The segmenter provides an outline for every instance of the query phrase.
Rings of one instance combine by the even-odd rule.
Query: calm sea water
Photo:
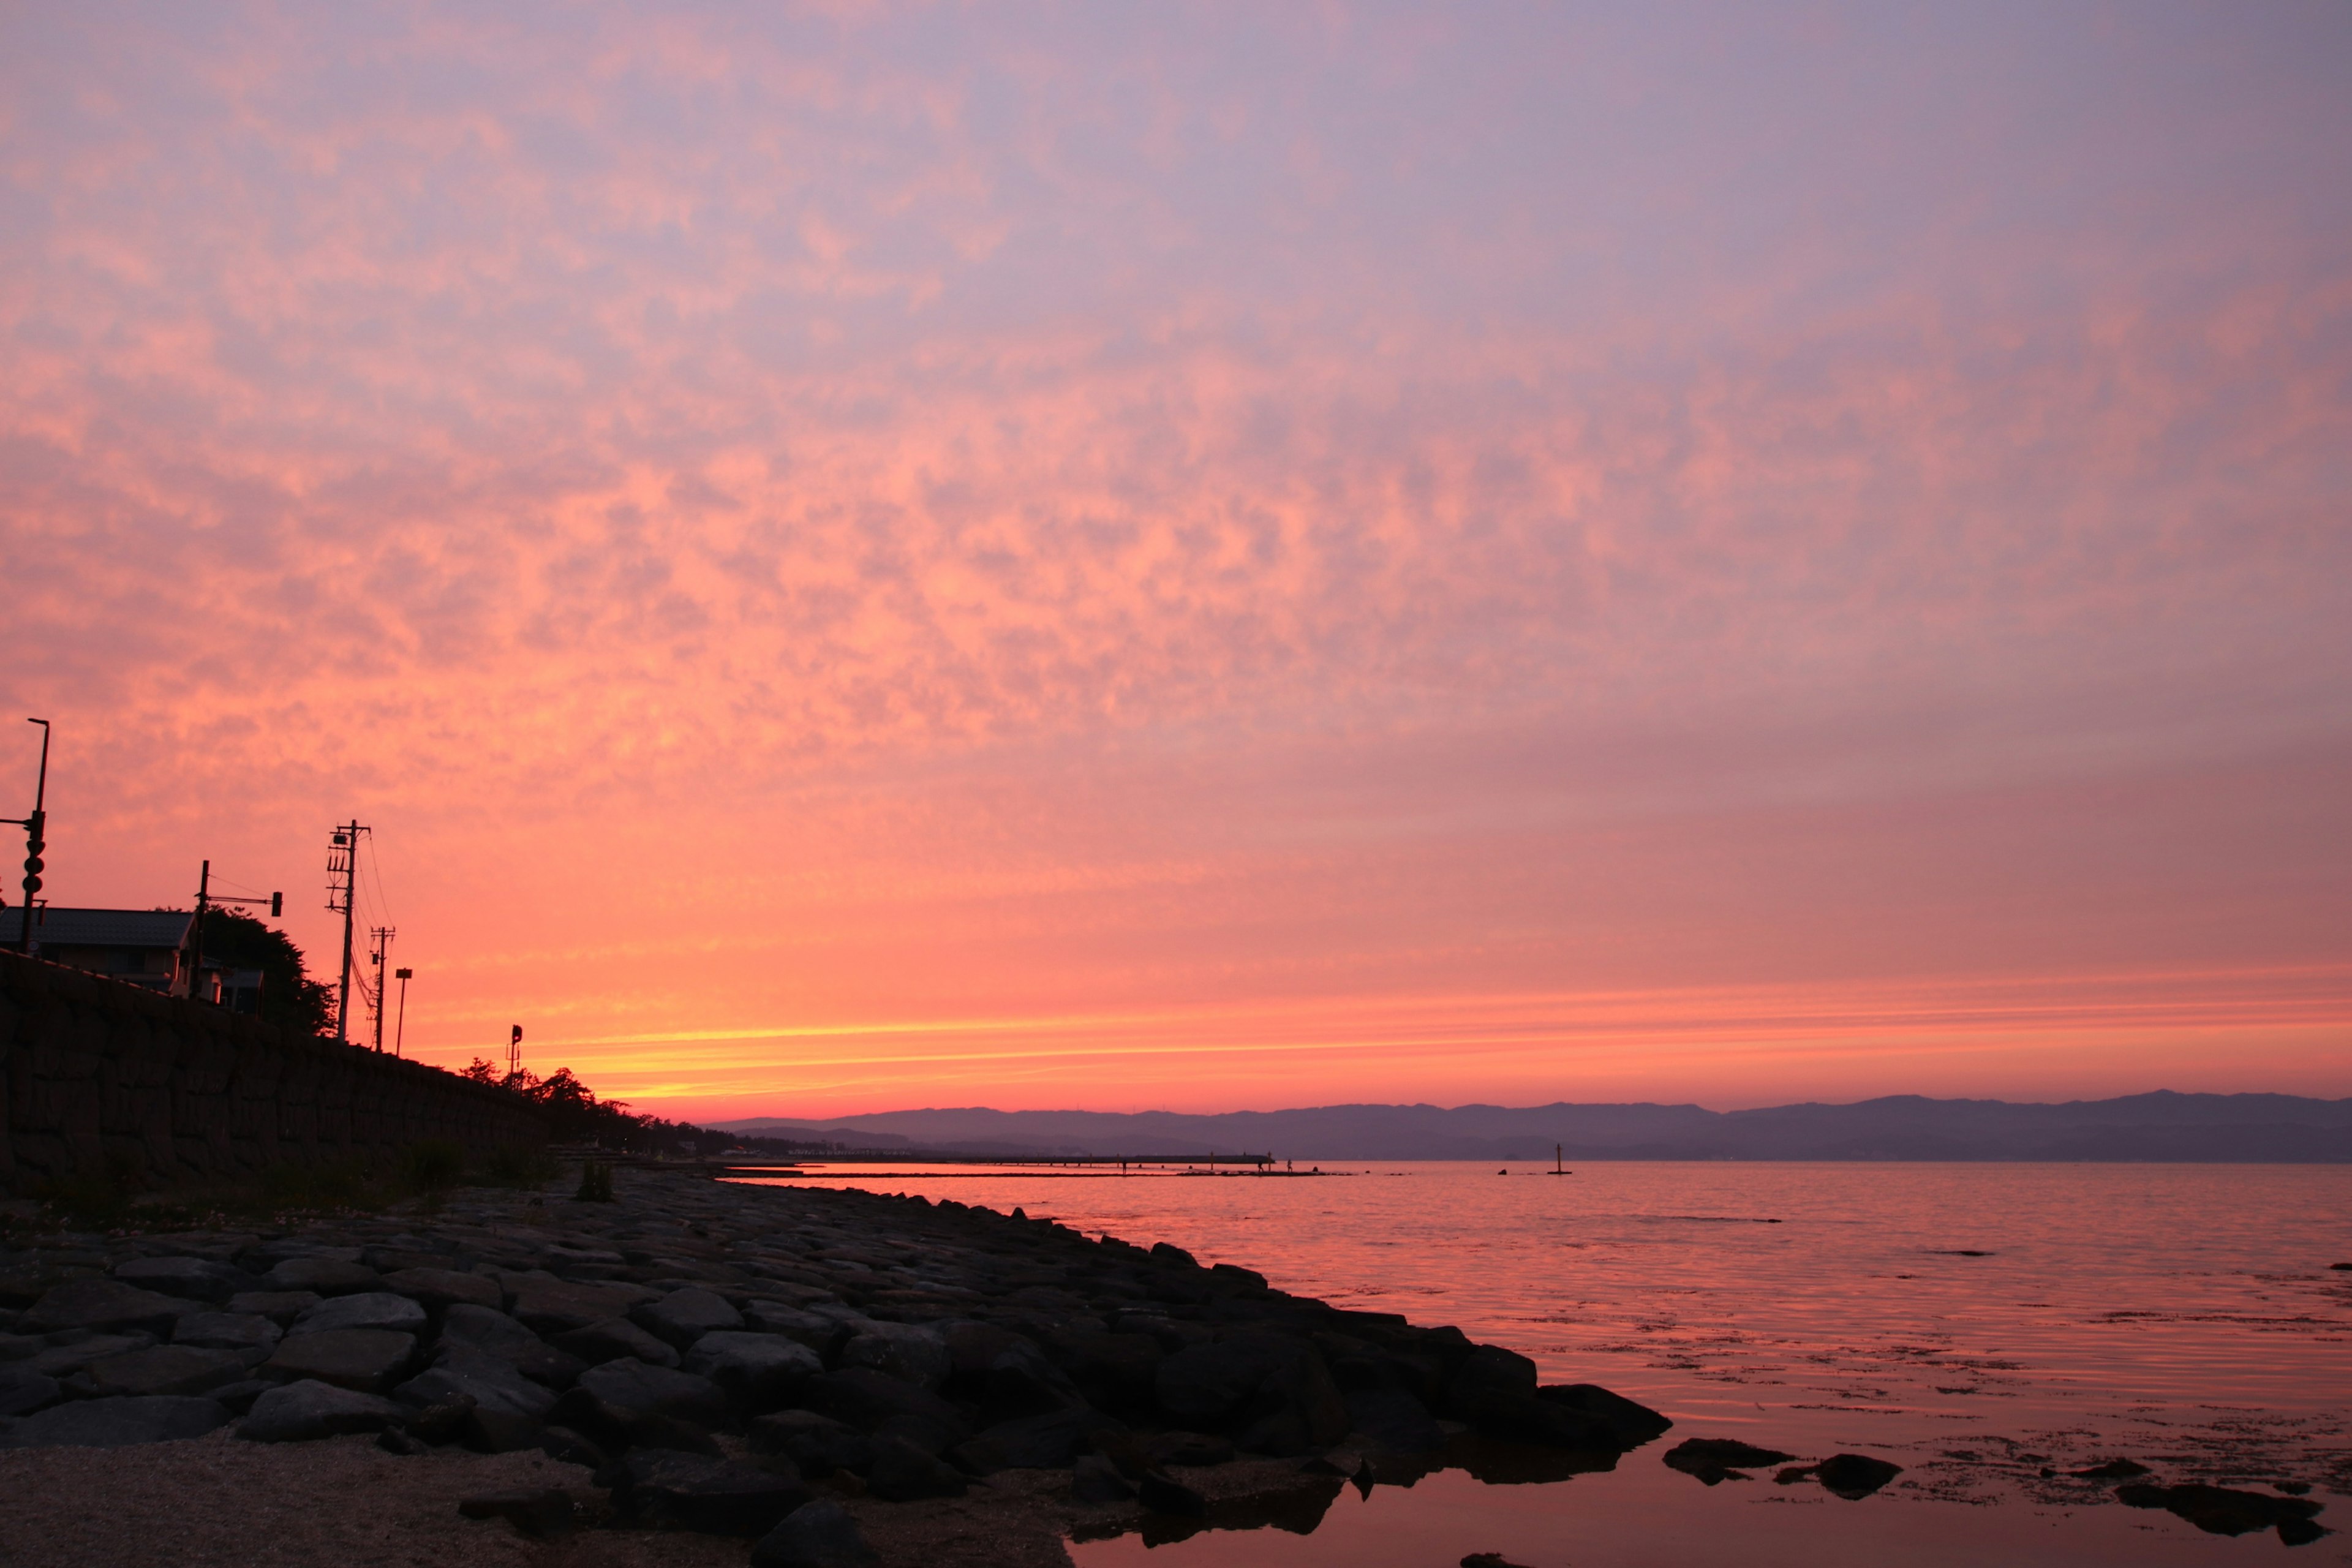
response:
[[[1435,1568],[1486,1550],[1535,1568],[1688,1564],[2216,1563],[2286,1551],[2273,1535],[2210,1536],[2169,1514],[2122,1508],[2104,1486],[2064,1472],[2120,1457],[2150,1466],[2157,1480],[2209,1480],[2261,1490],[2299,1482],[2328,1506],[2319,1523],[2352,1525],[2352,1274],[2328,1266],[2352,1259],[2352,1167],[1596,1163],[1556,1178],[1534,1167],[1388,1162],[1313,1179],[843,1167],[804,1180],[956,1198],[1253,1267],[1288,1291],[1460,1328],[1534,1357],[1549,1381],[1596,1381],[1666,1412],[1676,1430],[1606,1472],[1539,1484],[1491,1485],[1458,1469],[1335,1500],[1320,1518],[1150,1543],[1134,1536],[1073,1546],[1081,1565]],[[1691,1435],[1736,1437],[1813,1458],[1842,1451],[1881,1455],[1906,1468],[1894,1486],[1858,1502],[1762,1478],[1710,1488],[1658,1462],[1667,1446]],[[2298,1563],[2352,1563],[2352,1532],[2292,1549]]]

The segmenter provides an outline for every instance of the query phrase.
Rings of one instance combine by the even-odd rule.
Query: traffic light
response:
[[[282,918],[282,909],[283,896],[282,892],[272,892],[270,905],[272,918]]]
[[[27,837],[23,884],[28,904],[43,885],[41,874],[46,865],[42,857],[45,847],[45,812],[36,808],[26,821]]]

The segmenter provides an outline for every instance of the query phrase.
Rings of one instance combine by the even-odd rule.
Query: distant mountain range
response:
[[[2352,1102],[2270,1094],[2209,1095],[2160,1091],[2110,1100],[2047,1104],[1896,1096],[1843,1105],[1810,1103],[1720,1113],[1692,1105],[1559,1103],[1538,1107],[1355,1105],[1202,1115],[1169,1112],[1003,1111],[981,1108],[905,1110],[822,1120],[765,1118],[712,1123],[724,1131],[892,1151],[1043,1155],[1128,1155],[1255,1152],[1298,1160],[1550,1160],[1556,1144],[1572,1160],[2060,1161],[2252,1163],[2352,1163]]]

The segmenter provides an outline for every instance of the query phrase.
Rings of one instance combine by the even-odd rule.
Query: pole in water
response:
[[[1553,1173],[1547,1173],[1555,1175],[1564,1175],[1573,1173],[1565,1170],[1563,1153],[1564,1146],[1556,1142],[1556,1167]]]

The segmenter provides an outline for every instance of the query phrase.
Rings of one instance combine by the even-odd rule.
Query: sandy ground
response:
[[[688,1533],[587,1528],[560,1542],[531,1542],[505,1521],[467,1521],[456,1510],[460,1498],[501,1489],[562,1487],[591,1510],[602,1502],[585,1470],[532,1452],[487,1457],[455,1450],[404,1458],[383,1452],[365,1436],[286,1446],[248,1443],[223,1430],[202,1439],[126,1447],[0,1450],[0,1563],[6,1568],[91,1568],[125,1563],[157,1568],[729,1568],[745,1564],[751,1542]],[[1069,1568],[1064,1541],[1075,1524],[1106,1534],[1140,1522],[1133,1507],[1073,1508],[1067,1501],[1067,1471],[1003,1472],[960,1499],[895,1505],[844,1496],[889,1568]],[[1302,1481],[1293,1465],[1242,1464],[1183,1475],[1214,1500],[1337,1484]]]

